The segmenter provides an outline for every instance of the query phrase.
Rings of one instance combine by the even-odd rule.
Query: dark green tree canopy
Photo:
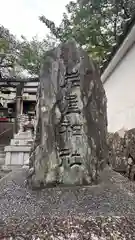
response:
[[[0,67],[6,66],[4,67],[9,68],[15,68],[17,65],[28,71],[31,74],[39,74],[40,67],[43,57],[45,57],[45,54],[49,49],[54,47],[55,43],[55,41],[52,36],[47,36],[41,41],[36,37],[37,36],[33,37],[31,41],[28,41],[23,35],[21,39],[22,40],[17,40],[15,36],[10,33],[8,29],[4,28],[4,26],[1,26],[0,29]]]
[[[78,0],[75,2],[71,1],[66,7],[66,13],[63,14],[63,18],[60,26],[56,27],[54,23],[46,18],[45,16],[41,16],[40,19],[50,30],[55,37],[61,41],[64,41],[72,37],[91,54],[94,59],[100,64],[115,43],[117,43],[118,37],[122,32],[123,28],[126,23],[132,16],[134,12],[135,8],[135,1],[128,0]]]
[[[58,42],[67,40],[73,38],[88,52],[97,63],[101,66],[103,61],[110,53],[113,45],[117,44],[119,37],[128,21],[135,13],[135,0],[78,0],[72,1],[66,6],[66,13],[63,14],[63,18],[60,25],[56,26],[54,22],[51,21],[44,16],[40,16],[40,20],[50,29],[50,35],[45,37],[41,42],[36,36],[29,42],[23,35],[21,40],[17,40],[7,29],[0,25],[0,62],[1,66],[4,63],[13,67],[17,64],[27,70],[31,74],[39,74],[39,71],[42,60],[45,56],[47,51],[57,45]]]

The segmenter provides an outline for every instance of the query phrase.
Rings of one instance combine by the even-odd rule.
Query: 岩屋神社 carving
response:
[[[33,185],[37,186],[46,185],[50,183],[71,184],[90,184],[98,179],[99,172],[103,167],[108,155],[106,140],[107,126],[106,99],[105,92],[96,66],[85,51],[77,47],[74,41],[70,41],[62,44],[57,48],[48,52],[41,70],[40,81],[37,97],[36,124],[35,128],[36,136],[33,148],[33,154],[31,158],[31,167],[33,167],[33,173],[30,178]]]

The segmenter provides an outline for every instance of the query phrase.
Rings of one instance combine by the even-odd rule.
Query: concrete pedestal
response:
[[[16,167],[20,167],[26,164],[27,163],[28,165],[29,154],[31,147],[33,141],[31,132],[29,131],[25,132],[19,132],[19,133],[14,135],[14,139],[12,139],[10,145],[5,147],[5,166],[12,168],[16,166]]]

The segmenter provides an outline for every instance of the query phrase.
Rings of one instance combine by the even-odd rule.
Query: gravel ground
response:
[[[96,186],[78,187],[48,188],[41,190],[35,191],[25,188],[24,183],[27,173],[26,169],[22,169],[17,172],[12,172],[2,179],[0,181],[0,239],[26,239],[30,240],[39,239],[54,239],[58,240],[71,239],[79,239],[98,240],[110,239],[114,240],[118,239],[135,239],[135,184],[129,181],[119,174],[114,172],[109,169],[105,169],[101,176],[101,183]],[[15,238],[4,238],[4,236],[15,236]],[[20,233],[20,237],[16,236],[19,235]]]

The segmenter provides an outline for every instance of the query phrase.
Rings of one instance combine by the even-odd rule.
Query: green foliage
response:
[[[16,55],[18,47],[18,42],[14,36],[8,31],[10,30],[8,30],[2,26],[0,26],[0,64],[6,63],[7,65],[9,64],[13,65],[14,62],[16,58]]]
[[[51,36],[46,36],[46,39],[39,41],[37,37],[36,36],[30,41],[29,41],[23,36],[22,35],[21,41],[18,41],[7,29],[2,26],[0,28],[0,65],[4,65],[8,66],[10,62],[10,64],[15,70],[16,66],[18,66],[18,70],[19,72],[19,67],[21,67],[26,70],[31,74],[35,74],[37,75],[39,74],[40,66],[42,62],[43,57],[45,56],[45,52],[54,47],[55,45],[55,39]]]
[[[25,69],[27,69],[30,73],[34,74],[38,74],[39,72],[40,65],[42,56],[44,53],[45,48],[46,50],[46,42],[40,42],[35,36],[29,43],[26,38],[22,36],[22,40],[23,40],[20,44],[19,65],[20,64]]]
[[[135,4],[133,1],[129,0],[128,1],[124,0],[78,0],[75,2],[71,1],[66,7],[68,13],[64,13],[62,21],[59,27],[56,27],[53,22],[45,18],[45,16],[41,16],[40,19],[50,30],[53,35],[61,41],[64,41],[72,37],[82,46],[87,50],[98,63],[100,64],[110,50],[113,44],[117,42],[118,35],[123,31],[123,26],[127,20],[131,17],[135,8]]]
[[[54,47],[55,45],[54,39],[50,36],[46,36],[46,39],[39,41],[37,37],[32,37],[34,38],[30,41],[28,41],[23,35],[22,37],[22,42],[21,42],[19,47],[20,51],[19,58],[19,66],[20,64],[23,68],[28,70],[29,72],[29,73],[38,75],[40,70],[40,68],[42,61],[45,56],[45,54],[49,49]]]
[[[6,39],[0,38],[0,51],[2,51],[3,49],[4,52],[8,50],[9,48],[9,43]]]
[[[117,43],[118,37],[123,31],[123,27],[128,19],[131,17],[135,9],[135,1],[128,0],[76,0],[76,2],[71,1],[66,7],[66,13],[63,14],[63,18],[61,22],[60,26],[57,27],[52,21],[48,20],[45,16],[41,16],[40,20],[50,29],[51,35],[45,37],[44,41],[40,41],[36,36],[29,42],[23,35],[21,41],[18,41],[7,29],[0,25],[0,64],[7,63],[5,64],[11,63],[13,66],[17,64],[27,70],[32,74],[39,74],[40,65],[41,65],[43,57],[45,58],[47,51],[57,45],[58,41],[65,41],[71,38],[74,38],[98,63],[101,64],[103,60],[110,51],[113,44]]]

